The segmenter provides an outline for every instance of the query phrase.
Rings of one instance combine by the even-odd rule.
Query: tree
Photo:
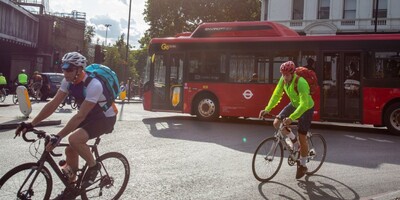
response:
[[[261,5],[259,0],[197,0],[195,4],[193,1],[177,0],[147,0],[144,12],[144,19],[150,26],[145,35],[139,42],[147,42],[148,38],[173,36],[178,33],[189,31],[193,31],[198,25],[204,22],[241,21],[256,21],[260,20],[260,13]],[[146,44],[141,43],[142,47]]]
[[[92,42],[92,38],[94,37],[95,33],[94,27],[92,26],[87,26],[85,27],[84,38],[84,42],[83,47],[82,54],[88,59],[89,63],[92,63],[94,59],[94,56],[89,54],[88,50],[89,48],[89,46]]]
[[[121,34],[121,35],[118,39],[113,45],[108,47],[104,47],[102,51],[105,55],[105,59],[103,63],[105,65],[109,67],[114,71],[116,72],[120,81],[127,81],[123,79],[127,79],[129,77],[137,78],[138,77],[138,73],[136,69],[136,63],[138,63],[138,60],[136,60],[135,51],[130,51],[128,55],[128,59],[126,62],[126,42],[124,41],[125,35],[126,34]]]

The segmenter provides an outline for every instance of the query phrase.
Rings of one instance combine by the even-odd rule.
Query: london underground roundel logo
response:
[[[253,95],[254,94],[250,91],[252,90],[248,90],[248,89],[243,92],[243,97],[248,100],[249,99],[251,99]]]

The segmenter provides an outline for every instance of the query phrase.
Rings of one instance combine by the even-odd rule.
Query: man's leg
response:
[[[90,150],[89,146],[86,144],[89,139],[89,136],[85,130],[81,128],[79,128],[71,134],[69,138],[69,143],[72,148],[88,163],[89,167],[92,167],[96,165],[96,161],[94,159],[93,155]]]
[[[308,110],[299,118],[298,127],[298,133],[300,145],[300,162],[297,168],[296,178],[298,179],[304,176],[307,171],[306,163],[308,154],[308,148],[307,133],[310,127],[314,109],[312,108]]]
[[[301,150],[300,148],[300,153],[301,157],[302,157],[306,158],[308,155],[308,145],[307,136],[307,132],[305,133],[300,133],[299,131],[299,136],[300,146]],[[305,165],[305,161],[304,164],[302,165]]]

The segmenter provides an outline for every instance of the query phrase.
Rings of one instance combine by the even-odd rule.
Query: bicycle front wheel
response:
[[[258,181],[265,182],[271,180],[278,172],[282,164],[283,160],[283,147],[277,138],[271,137],[264,140],[257,148],[254,154],[252,162],[252,168],[253,174]]]
[[[14,94],[12,100],[14,104],[17,104],[18,103],[18,99],[17,94]]]
[[[95,180],[94,184],[86,189],[86,193],[83,193],[81,196],[83,200],[94,199],[105,199],[110,200],[119,199],[125,190],[127,186],[129,180],[130,174],[130,168],[129,163],[125,156],[119,153],[115,152],[111,152],[100,156],[97,160],[102,166],[100,171],[98,175]]]
[[[77,107],[77,102],[76,102],[74,97],[72,96],[71,95],[70,104],[71,102],[71,107],[72,109],[76,109]]]
[[[327,147],[326,142],[322,135],[318,134],[312,134],[311,137],[308,137],[308,143],[309,149],[307,161],[308,172],[305,174],[310,175],[311,175],[317,172],[321,167],[325,160],[327,151]]]
[[[50,173],[48,169],[43,166],[42,170],[38,173],[38,167],[36,163],[27,163],[16,167],[11,170],[4,175],[0,180],[0,199],[25,199],[38,200],[49,199],[51,194],[52,186],[52,178]],[[33,187],[29,188],[31,184]]]

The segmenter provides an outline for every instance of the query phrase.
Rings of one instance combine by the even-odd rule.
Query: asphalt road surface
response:
[[[221,120],[213,122],[201,122],[188,115],[171,113],[158,113],[143,111],[141,103],[117,104],[120,111],[114,132],[103,136],[100,146],[100,153],[112,151],[122,152],[128,159],[131,167],[131,174],[128,186],[121,199],[153,200],[158,199],[241,199],[245,200],[254,199],[394,199],[400,199],[400,137],[391,135],[385,130],[359,126],[334,126],[323,124],[313,125],[313,132],[320,133],[324,136],[328,144],[328,151],[326,161],[320,170],[315,175],[296,180],[295,175],[296,168],[287,165],[286,160],[276,177],[267,183],[260,183],[253,177],[251,166],[252,156],[258,144],[265,138],[273,135],[273,128],[269,123],[251,120]],[[20,139],[13,139],[14,130],[0,130],[0,156],[1,160],[0,177],[16,165],[37,160],[29,153],[32,146]],[[52,134],[60,130],[76,111],[68,109],[57,110],[52,119],[62,119],[62,125],[39,127]],[[17,118],[21,115],[17,106],[0,107],[0,116],[10,115]],[[56,196],[63,187],[53,174],[54,183],[52,197]],[[44,103],[33,104],[32,118],[38,112]]]

